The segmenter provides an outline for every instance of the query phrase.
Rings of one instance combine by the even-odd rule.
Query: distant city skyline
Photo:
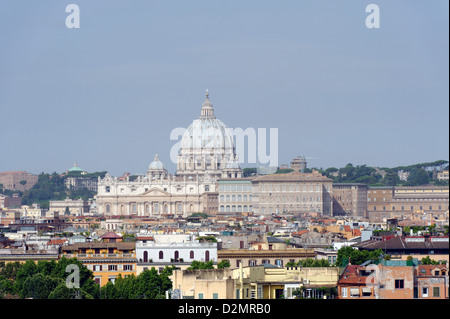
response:
[[[217,117],[231,128],[278,128],[278,164],[286,164],[299,155],[306,156],[308,167],[342,167],[349,163],[379,167],[393,167],[449,159],[449,44],[448,1],[292,1],[205,1],[99,1],[73,0],[80,9],[80,29],[66,28],[66,3],[45,0],[25,4],[11,0],[0,2],[0,127],[2,131],[0,158],[0,171],[25,171],[35,174],[67,171],[75,164],[89,172],[106,171],[117,177],[128,171],[132,174],[144,174],[157,153],[169,172],[175,172],[176,166],[170,159],[170,150],[176,142],[170,140],[171,130],[181,127],[186,128],[199,116],[207,88]],[[373,3],[380,7],[380,28],[368,29],[365,23],[367,16],[366,7]],[[256,166],[243,163],[242,168]]]

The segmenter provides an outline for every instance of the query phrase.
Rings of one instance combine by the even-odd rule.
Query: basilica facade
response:
[[[149,165],[146,175],[138,176],[133,181],[128,177],[123,181],[106,173],[104,179],[99,178],[98,187],[97,202],[99,213],[105,216],[136,216],[159,217],[168,214],[180,217],[185,217],[197,212],[207,212],[218,211],[218,179],[237,179],[242,177],[242,171],[238,163],[233,137],[230,131],[224,123],[215,117],[214,110],[207,93],[198,119],[194,120],[183,135],[177,159],[177,172],[173,175],[169,173],[157,155]]]

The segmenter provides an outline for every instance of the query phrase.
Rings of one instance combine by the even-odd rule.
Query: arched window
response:
[[[225,212],[225,207],[226,206],[222,205],[220,207],[220,212]]]
[[[148,262],[148,252],[146,251],[144,251],[143,258],[144,256],[143,260],[144,262]]]
[[[175,251],[174,254],[174,259],[177,260],[178,260],[179,256],[179,251]]]
[[[109,213],[110,213],[110,205],[106,205],[106,212]]]
[[[190,252],[190,259],[194,259],[195,257],[194,252],[192,249]]]
[[[159,257],[160,261],[162,259],[164,259],[164,252],[163,251],[159,251]]]
[[[205,253],[205,261],[208,262],[210,258],[210,253],[211,252],[207,251]]]

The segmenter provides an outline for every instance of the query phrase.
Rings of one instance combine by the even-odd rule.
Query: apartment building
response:
[[[384,260],[376,265],[354,265],[348,264],[341,275],[337,284],[339,299],[443,299],[448,298],[448,265],[419,265],[417,259],[405,261],[399,260]]]
[[[218,261],[217,248],[217,242],[201,242],[195,239],[192,235],[186,234],[141,234],[137,236],[136,245],[136,256],[138,261],[137,270],[138,276],[143,270],[154,268],[160,272],[167,266],[174,266],[180,269],[185,269],[189,267],[193,261],[198,261],[205,262],[212,261],[215,265]]]
[[[119,275],[123,277],[127,275],[136,275],[137,264],[135,242],[122,242],[122,238],[112,233],[107,233],[101,237],[102,242],[81,242],[63,246],[61,248],[61,253],[60,257],[71,258],[77,258],[86,265],[89,270],[93,271],[94,278],[95,282],[100,284],[100,286],[104,286],[110,281],[114,282]]]

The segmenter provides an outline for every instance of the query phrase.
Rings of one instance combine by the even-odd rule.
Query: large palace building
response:
[[[124,182],[107,174],[103,179],[99,178],[98,185],[97,203],[100,214],[107,216],[117,215],[159,217],[165,214],[186,217],[195,212],[207,212],[211,209],[217,211],[217,206],[210,203],[217,203],[218,189],[218,179],[224,178],[231,179],[242,177],[242,171],[238,164],[233,137],[230,131],[224,123],[215,117],[214,110],[207,93],[205,102],[203,103],[200,117],[191,124],[183,135],[177,159],[177,170],[175,175],[170,175],[156,154],[154,161],[150,163],[146,175],[139,176],[132,181],[128,177]]]

